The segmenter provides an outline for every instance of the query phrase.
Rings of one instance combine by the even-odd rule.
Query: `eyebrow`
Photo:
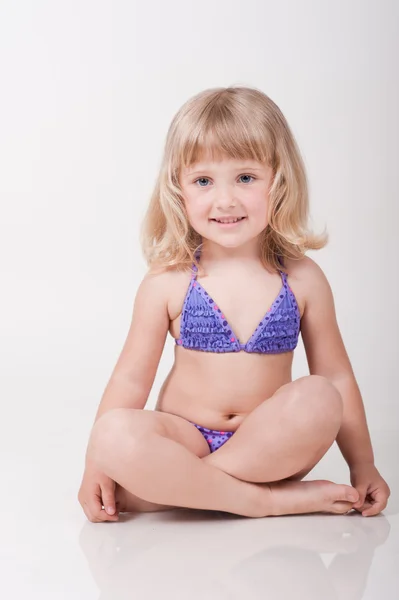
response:
[[[263,171],[264,169],[258,167],[254,167],[248,166],[247,167],[243,166],[242,167],[238,167],[232,170],[235,171],[243,171],[247,170],[252,171]],[[210,172],[212,171],[212,167],[204,167],[202,169],[190,172],[186,172],[188,173],[184,174],[188,177],[192,176],[196,174],[205,172],[206,171]]]

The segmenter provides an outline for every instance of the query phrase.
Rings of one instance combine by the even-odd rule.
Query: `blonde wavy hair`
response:
[[[309,210],[308,186],[304,164],[298,146],[286,120],[278,106],[263,92],[255,88],[232,86],[208,89],[199,93],[188,100],[175,115],[168,130],[160,171],[140,230],[140,239],[144,257],[151,271],[172,268],[187,270],[194,262],[200,270],[195,254],[202,244],[202,238],[191,226],[188,219],[179,179],[182,166],[189,167],[207,155],[216,161],[224,157],[246,160],[250,159],[272,166],[273,178],[269,193],[268,225],[260,235],[261,258],[265,268],[273,270],[285,270],[284,258],[301,259],[308,249],[320,249],[326,245],[328,238],[326,231],[321,234],[313,234],[308,228]]]

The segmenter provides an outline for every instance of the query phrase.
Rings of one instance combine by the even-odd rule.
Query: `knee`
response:
[[[297,395],[298,401],[302,404],[310,405],[313,414],[318,414],[330,423],[339,427],[342,421],[343,411],[343,404],[341,395],[336,387],[325,377],[317,375],[311,375],[297,379]]]
[[[117,455],[122,446],[126,451],[126,443],[129,442],[133,446],[140,438],[140,432],[144,431],[139,427],[140,416],[139,410],[133,409],[116,408],[108,411],[101,416],[93,426],[89,439],[88,452],[91,460],[101,466],[106,456],[108,461]]]

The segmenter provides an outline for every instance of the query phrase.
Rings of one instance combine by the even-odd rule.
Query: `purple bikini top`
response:
[[[249,353],[275,354],[294,350],[297,345],[300,328],[300,311],[294,295],[287,282],[287,275],[279,270],[282,280],[282,286],[280,292],[246,344],[241,344],[220,308],[196,279],[198,270],[193,262],[193,272],[183,305],[180,327],[180,338],[175,339],[176,344],[188,349],[212,352],[238,352],[243,350]],[[199,252],[195,256],[199,261]]]

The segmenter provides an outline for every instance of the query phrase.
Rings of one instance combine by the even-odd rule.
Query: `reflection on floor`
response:
[[[200,600],[279,599],[334,600],[397,600],[399,596],[399,528],[398,505],[399,477],[393,457],[399,455],[396,434],[373,435],[376,454],[376,463],[392,489],[390,504],[382,515],[366,519],[355,512],[345,515],[312,515],[251,519],[220,512],[181,509],[156,513],[122,515],[119,523],[94,524],[87,521],[75,499],[81,475],[81,456],[69,457],[60,450],[50,455],[39,444],[29,457],[15,454],[0,466],[10,480],[7,499],[3,494],[2,531],[0,545],[1,589],[4,598],[96,600],[115,600],[128,599],[153,600],[162,598]],[[334,446],[306,479],[328,479],[341,483],[348,483],[347,467]]]

